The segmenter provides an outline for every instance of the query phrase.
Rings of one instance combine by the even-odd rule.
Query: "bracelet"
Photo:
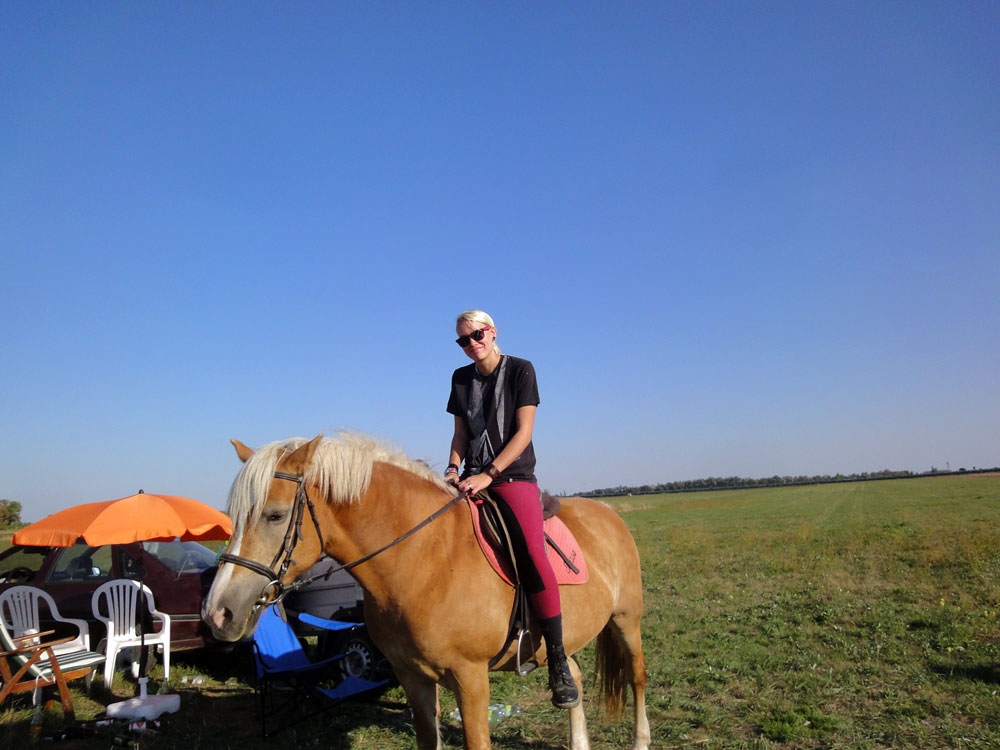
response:
[[[500,475],[500,472],[492,463],[486,467],[484,471],[492,480],[498,479]]]
[[[458,465],[451,463],[453,464],[449,464],[444,473],[446,477],[449,473],[458,473]]]

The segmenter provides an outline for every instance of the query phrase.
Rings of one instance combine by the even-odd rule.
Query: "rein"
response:
[[[275,471],[274,478],[295,482],[297,486],[292,515],[281,546],[268,567],[247,557],[224,553],[219,556],[219,563],[229,563],[246,568],[268,579],[254,605],[255,611],[269,604],[279,602],[289,593],[320,579],[327,579],[334,573],[344,570],[349,570],[392,548],[431,523],[467,496],[463,493],[458,494],[447,503],[408,531],[381,547],[351,562],[332,567],[322,574],[285,584],[281,582],[293,560],[292,555],[297,542],[302,539],[301,527],[305,510],[307,506],[322,547],[325,552],[325,544],[314,504],[305,487],[304,476]],[[274,569],[280,560],[280,567],[277,574]],[[273,590],[273,596],[268,595]]]

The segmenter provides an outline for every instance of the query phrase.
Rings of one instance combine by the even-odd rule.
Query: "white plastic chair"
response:
[[[132,649],[132,673],[135,678],[139,677],[139,651],[141,643],[147,647],[160,645],[163,656],[164,680],[169,679],[170,639],[170,617],[156,610],[152,593],[148,587],[136,580],[124,579],[114,579],[103,584],[95,590],[92,599],[92,608],[95,618],[104,622],[107,628],[106,662],[104,676],[105,686],[110,690],[119,653],[127,649]],[[139,596],[141,590],[145,595],[145,614],[160,626],[157,630],[140,635],[139,622],[140,613]]]
[[[37,633],[42,629],[40,619],[39,604],[43,602],[48,610],[51,621],[73,624],[78,630],[76,638],[52,647],[53,652],[57,655],[90,649],[89,626],[85,620],[64,617],[60,613],[52,596],[43,590],[31,586],[19,585],[0,592],[0,615],[8,631],[16,638]]]

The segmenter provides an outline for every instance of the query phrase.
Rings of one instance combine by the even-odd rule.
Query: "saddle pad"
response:
[[[583,553],[569,528],[555,515],[544,520],[543,528],[548,538],[546,542],[546,553],[555,574],[558,585],[582,584],[588,580],[588,573]],[[499,559],[497,550],[484,536],[480,521],[480,511],[476,502],[469,502],[474,532],[483,554],[500,577],[509,584],[513,585],[512,572],[508,563]],[[562,556],[551,547],[554,543],[579,572],[574,572],[566,563]]]

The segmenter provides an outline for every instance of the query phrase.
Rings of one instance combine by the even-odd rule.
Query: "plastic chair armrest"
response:
[[[298,614],[298,619],[303,623],[331,631],[338,631],[347,630],[360,627],[359,623],[325,619],[306,612],[302,612]]]

